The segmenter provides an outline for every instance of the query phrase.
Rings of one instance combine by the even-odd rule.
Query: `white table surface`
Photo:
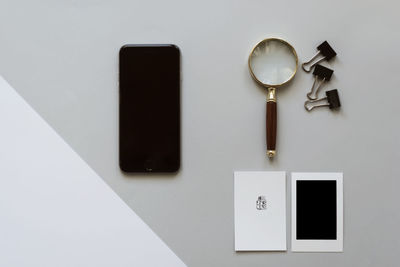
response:
[[[167,244],[189,266],[371,266],[395,266],[398,260],[400,213],[398,206],[400,180],[399,101],[400,97],[399,82],[400,41],[398,12],[400,5],[395,1],[263,1],[259,0],[243,1],[121,1],[88,0],[52,1],[3,0],[0,9],[0,73],[55,129],[117,193]],[[344,253],[235,253],[233,238],[233,170],[325,171],[344,171]],[[117,130],[118,116],[118,49],[126,43],[175,43],[182,51],[182,167],[178,175],[124,175],[119,171]],[[322,109],[308,114],[303,107],[306,92],[311,88],[313,77],[300,70],[291,85],[278,91],[278,155],[272,163],[265,157],[265,92],[252,81],[247,68],[248,53],[257,42],[268,36],[282,37],[294,45],[302,62],[312,56],[319,42],[328,40],[339,55],[329,65],[335,70],[334,77],[323,89],[339,88],[343,108],[338,112]]]

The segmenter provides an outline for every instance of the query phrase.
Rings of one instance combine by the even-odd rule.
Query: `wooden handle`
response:
[[[275,156],[276,135],[277,125],[277,105],[276,101],[267,100],[269,101],[267,101],[266,116],[266,126],[267,156],[271,158]]]

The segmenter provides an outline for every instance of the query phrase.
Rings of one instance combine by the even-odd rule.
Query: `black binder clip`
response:
[[[319,51],[308,61],[302,64],[303,71],[310,72],[313,67],[317,64],[324,60],[330,61],[329,60],[337,55],[335,51],[332,48],[327,41],[324,41],[324,42],[317,47],[317,48]],[[310,64],[321,54],[323,57],[310,66],[309,69],[306,69],[306,65]]]
[[[328,106],[331,109],[336,109],[340,107],[341,105],[337,89],[333,89],[325,92],[326,93],[326,97],[320,99],[314,100],[307,100],[304,104],[305,109],[308,111],[310,111],[315,108],[320,107]],[[327,103],[316,105],[310,105],[310,104],[322,101],[323,101],[325,100],[328,102]]]
[[[321,65],[317,64],[314,69],[313,74],[315,78],[313,85],[310,92],[308,93],[307,94],[308,99],[312,100],[316,100],[318,96],[318,93],[324,82],[329,81],[334,71]],[[317,81],[320,80],[321,78],[321,80],[317,87]]]

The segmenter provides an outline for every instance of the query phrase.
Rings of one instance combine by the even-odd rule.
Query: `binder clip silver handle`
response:
[[[323,78],[321,82],[320,81],[317,87],[316,85],[318,80],[319,79],[315,78],[313,85],[310,92],[308,93],[307,94],[308,99],[312,100],[316,100],[318,96],[318,93],[320,89],[325,81],[325,78]]]
[[[319,60],[312,64],[311,63],[321,54],[321,51],[318,51],[309,61],[305,62],[301,65],[303,70],[308,73],[311,72],[312,68],[317,64],[323,61],[324,59],[325,61],[325,57],[320,58]],[[308,65],[311,64],[309,67],[308,70],[306,66]]]
[[[341,105],[337,89],[333,89],[325,92],[326,93],[326,97],[314,100],[309,100],[305,101],[304,106],[307,111],[310,111],[314,109],[315,108],[328,106],[330,109],[336,109],[340,107]],[[323,101],[327,101],[327,103],[315,105],[312,104],[314,103],[321,102]]]
[[[310,60],[302,64],[302,67],[305,72],[310,72],[315,65],[316,67],[316,65],[324,60],[330,61],[329,60],[337,55],[336,53],[326,40],[324,42],[322,43],[317,47],[318,51]],[[314,63],[312,65],[311,63],[320,55],[323,57],[321,58]],[[308,69],[306,66],[308,65],[311,64]]]
[[[329,104],[325,104],[313,105],[310,104],[326,100],[328,98],[326,97],[322,97],[324,98],[313,100],[309,100],[305,101],[304,106],[307,111],[310,111],[314,109],[315,108],[320,107],[329,106]]]
[[[334,71],[321,65],[317,64],[314,69],[313,74],[315,78],[313,85],[310,92],[308,93],[307,94],[307,98],[311,100],[316,100],[318,97],[318,93],[322,86],[325,82],[330,80]],[[318,80],[322,80],[319,83],[318,82],[317,84]]]

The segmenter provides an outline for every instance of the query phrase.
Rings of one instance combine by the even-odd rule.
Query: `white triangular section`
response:
[[[0,75],[0,253],[0,266],[14,267],[35,266],[41,267],[86,266],[106,267],[133,266],[186,266],[163,242],[111,189],[32,108],[28,105]]]

